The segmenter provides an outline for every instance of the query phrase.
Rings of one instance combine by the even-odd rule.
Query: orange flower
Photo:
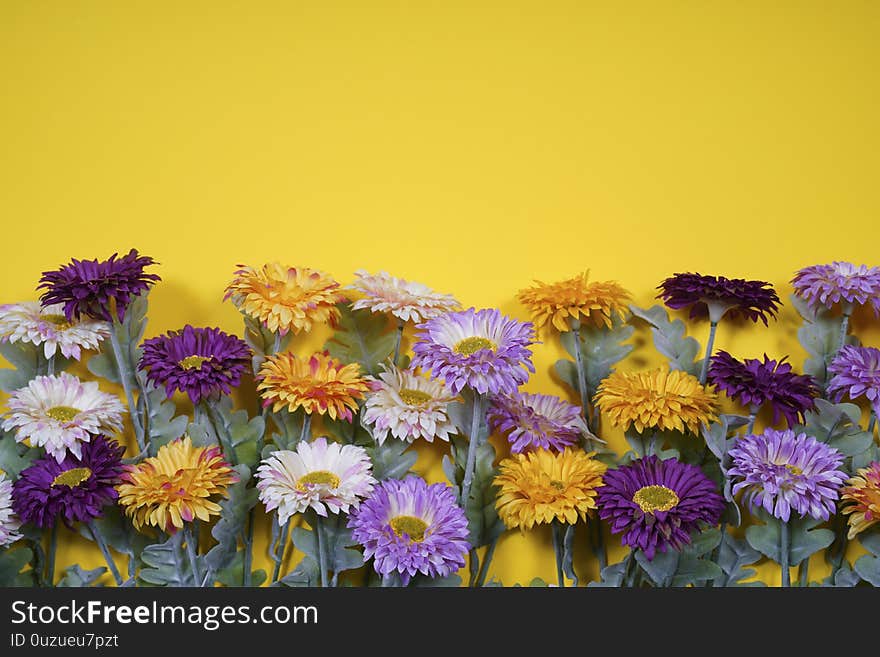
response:
[[[536,280],[537,286],[522,290],[518,293],[519,301],[529,308],[537,328],[540,328],[549,322],[560,331],[570,331],[569,318],[590,323],[599,326],[611,327],[615,319],[624,320],[628,313],[627,303],[631,297],[630,293],[616,282],[610,281],[588,283],[588,273],[583,273],[569,279],[548,285]]]
[[[841,490],[841,500],[842,512],[849,516],[848,521],[849,527],[848,536],[849,540],[869,527],[880,521],[880,462],[873,462],[865,468],[858,469],[855,475],[847,481],[848,485]]]

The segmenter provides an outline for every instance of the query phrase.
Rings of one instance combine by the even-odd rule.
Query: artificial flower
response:
[[[727,313],[741,316],[755,322],[760,319],[767,326],[769,317],[775,317],[780,301],[770,283],[758,280],[731,279],[721,276],[712,276],[695,273],[677,273],[662,282],[658,288],[662,292],[658,295],[670,309],[680,309],[690,307],[690,318],[707,317],[715,324]]]
[[[535,281],[536,287],[521,290],[518,294],[518,299],[530,310],[537,329],[545,326],[548,322],[561,332],[571,330],[571,320],[610,328],[615,320],[622,321],[629,315],[628,304],[631,298],[630,293],[615,281],[594,282],[588,283],[588,273],[582,273],[572,278],[550,284]]]
[[[532,449],[549,449],[557,451],[576,445],[582,436],[588,434],[588,429],[583,417],[581,407],[569,403],[556,396],[515,392],[511,394],[501,394],[492,398],[488,410],[488,419],[491,428],[505,435],[510,443],[512,453],[518,453]]]
[[[0,305],[0,341],[29,343],[38,346],[42,345],[45,359],[53,358],[59,351],[65,358],[80,360],[83,350],[98,350],[101,342],[109,336],[110,327],[107,322],[92,320],[87,317],[71,321],[66,318],[61,304],[54,304],[43,307],[37,302],[23,302],[21,303]]]
[[[7,479],[5,473],[0,473],[0,547],[4,547],[13,543],[22,537],[19,531],[21,524],[19,518],[15,515],[12,507],[13,503],[13,485],[11,481]]]
[[[837,353],[828,368],[828,372],[833,375],[828,383],[826,391],[829,397],[839,402],[846,396],[853,400],[863,397],[870,403],[875,413],[880,415],[880,349],[872,347],[859,347],[851,345],[844,345]]]
[[[370,274],[362,269],[355,272],[356,280],[347,288],[356,292],[358,297],[352,304],[353,309],[367,309],[374,313],[389,313],[401,321],[421,322],[460,308],[460,303],[451,295],[438,293],[420,283],[407,281],[382,271],[377,274]]]
[[[858,469],[855,475],[846,482],[847,486],[841,489],[841,507],[842,513],[848,515],[848,538],[851,539],[868,528],[880,521],[880,462],[874,461],[864,468]]]
[[[792,282],[796,294],[814,307],[823,307],[830,308],[839,303],[850,307],[844,310],[847,314],[855,306],[870,304],[876,315],[880,315],[880,267],[857,266],[850,262],[835,261],[829,264],[816,265],[803,268],[797,272]]]

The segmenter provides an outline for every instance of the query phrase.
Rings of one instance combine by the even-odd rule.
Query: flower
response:
[[[646,428],[664,430],[689,431],[698,435],[702,424],[708,424],[717,419],[715,412],[716,395],[700,384],[697,378],[681,370],[659,369],[635,373],[615,371],[600,383],[595,398],[595,404],[611,417],[612,424],[627,430],[632,424],[640,434]]]
[[[569,403],[555,396],[515,392],[509,395],[498,395],[492,398],[488,410],[488,420],[493,430],[506,434],[513,453],[518,453],[532,449],[549,449],[560,451],[577,444],[581,436],[589,433],[580,407]]]
[[[529,308],[536,326],[540,328],[550,322],[558,331],[567,331],[571,329],[569,322],[573,320],[589,322],[597,326],[605,326],[610,328],[615,320],[623,321],[629,313],[627,303],[631,298],[630,293],[615,281],[596,282],[588,283],[588,273],[581,273],[572,278],[551,284],[534,281],[538,286],[518,291],[518,300]]]
[[[691,542],[691,535],[703,525],[717,526],[725,504],[715,485],[698,466],[683,463],[674,458],[662,460],[653,454],[607,472],[604,479],[605,485],[598,490],[599,516],[610,523],[612,534],[622,533],[622,543],[634,549],[641,549],[649,560],[653,559],[657,551],[667,552],[669,548],[678,551]]]
[[[430,577],[446,577],[465,565],[465,556],[470,547],[468,524],[465,514],[457,504],[451,487],[444,483],[428,484],[418,476],[410,475],[402,480],[391,479],[381,482],[376,489],[349,518],[348,523],[353,539],[364,546],[364,559],[374,558],[374,568],[382,577],[398,572],[405,586],[418,572]]]
[[[139,363],[139,369],[147,372],[147,379],[159,386],[164,386],[167,395],[170,399],[176,390],[187,393],[193,404],[197,404],[204,399],[231,393],[231,388],[238,386],[241,376],[250,366],[251,351],[244,341],[217,328],[195,328],[187,324],[182,330],[174,331],[145,341],[143,345],[143,355]]]
[[[52,527],[59,518],[70,528],[76,522],[89,522],[101,516],[104,507],[115,502],[118,496],[115,486],[119,483],[125,469],[121,459],[125,448],[101,436],[93,436],[91,441],[82,445],[81,456],[68,455],[60,462],[49,455],[39,458],[30,466],[22,471],[13,485],[13,508],[22,521],[32,524],[39,528]]]
[[[293,514],[304,512],[310,508],[325,518],[329,513],[349,512],[350,508],[357,508],[361,500],[372,492],[376,481],[372,475],[372,465],[367,453],[362,447],[328,442],[326,438],[320,437],[311,442],[299,441],[296,451],[284,450],[274,451],[260,463],[256,476],[260,498],[268,512],[277,509],[279,524],[284,525]]]
[[[63,372],[57,375],[37,376],[24,387],[13,392],[7,402],[8,410],[2,423],[2,429],[9,431],[14,430],[18,443],[28,439],[33,447],[42,447],[60,463],[64,460],[68,451],[77,458],[81,457],[82,444],[89,442],[93,435],[106,434],[122,430],[122,415],[125,409],[117,396],[99,391],[97,382],[84,382],[69,373]]]
[[[22,537],[19,531],[21,524],[20,520],[14,515],[12,507],[13,501],[12,497],[13,489],[12,483],[6,478],[5,474],[0,473],[0,547],[4,547],[13,543]]]
[[[721,276],[709,276],[696,273],[678,273],[663,281],[658,288],[662,292],[658,295],[669,308],[676,309],[690,307],[690,318],[709,316],[710,322],[717,323],[725,313],[730,312],[756,322],[760,319],[767,326],[769,317],[774,317],[780,303],[779,298],[770,283],[757,280],[731,279]]]
[[[352,307],[356,309],[367,309],[374,313],[389,312],[401,321],[421,322],[460,308],[460,303],[451,295],[438,293],[421,283],[411,282],[392,276],[383,270],[377,274],[370,274],[364,270],[358,270],[355,274],[357,278],[354,283],[347,287],[363,296],[353,302]]]
[[[826,391],[829,396],[839,402],[846,394],[852,399],[864,396],[872,406],[875,413],[880,414],[880,349],[869,347],[859,347],[851,345],[844,345],[837,353],[828,368],[828,372],[834,375],[828,383]]]
[[[432,443],[435,437],[448,442],[450,435],[456,433],[456,427],[448,416],[447,407],[455,398],[441,383],[421,376],[410,370],[403,370],[391,365],[370,384],[372,391],[367,395],[362,416],[362,423],[369,428],[373,437],[379,445],[383,444],[390,432],[394,438],[412,443],[420,437]]]
[[[418,340],[413,347],[414,355],[411,365],[430,370],[432,378],[444,379],[447,387],[456,395],[467,385],[480,393],[513,392],[528,379],[527,371],[534,372],[529,345],[534,344],[532,323],[520,322],[502,315],[497,309],[470,310],[449,313],[420,324]]]
[[[308,413],[329,414],[332,419],[340,418],[352,422],[352,411],[358,408],[357,400],[363,399],[369,388],[366,380],[361,376],[359,365],[355,363],[345,365],[330,357],[327,352],[314,354],[306,361],[287,351],[267,357],[260,369],[257,378],[259,382],[257,388],[264,400],[264,406],[273,405],[273,412],[286,406],[291,413],[301,407]]]
[[[140,256],[137,250],[131,249],[129,253],[119,259],[116,252],[107,261],[72,259],[70,263],[57,270],[43,272],[38,289],[46,288],[40,299],[44,307],[62,303],[65,317],[69,322],[84,316],[97,320],[112,321],[114,308],[117,318],[121,322],[130,303],[161,278],[157,275],[145,273],[145,267],[156,264],[152,257]]]
[[[866,468],[858,469],[856,475],[847,481],[847,486],[841,489],[841,500],[842,512],[848,516],[849,531],[847,538],[851,539],[869,527],[880,521],[880,462],[871,462]]]
[[[286,267],[276,262],[263,265],[260,269],[243,265],[235,272],[233,281],[227,286],[224,300],[229,299],[245,315],[259,321],[271,331],[285,336],[290,330],[295,334],[311,330],[315,323],[329,323],[333,326],[341,315],[336,305],[346,299],[339,291],[340,284],[323,272],[307,268]]]
[[[156,456],[147,458],[127,472],[118,488],[120,505],[139,532],[146,526],[153,526],[170,534],[174,533],[196,518],[208,522],[213,515],[219,515],[221,508],[216,500],[227,495],[227,487],[239,481],[238,475],[224,459],[221,448],[216,445],[195,447],[188,435],[160,447]]]
[[[829,264],[809,266],[799,270],[792,281],[795,293],[806,301],[813,307],[823,306],[829,308],[838,303],[842,303],[851,306],[869,304],[873,307],[875,315],[880,315],[880,267],[856,266],[850,262],[835,261]]]
[[[820,393],[812,376],[795,374],[784,358],[779,361],[769,359],[765,353],[763,361],[756,359],[737,360],[725,351],[719,351],[712,357],[708,375],[709,382],[725,392],[729,398],[738,400],[740,404],[755,414],[764,405],[769,404],[773,411],[773,423],[777,422],[781,414],[790,426],[804,421],[803,414],[814,407],[814,398]]]
[[[584,520],[596,507],[597,489],[602,486],[602,476],[606,469],[605,464],[593,458],[593,454],[567,448],[557,453],[541,449],[513,455],[501,461],[494,483],[499,489],[496,500],[496,508],[500,517],[508,528],[530,529],[536,524],[548,524],[555,520],[568,524],[575,524],[579,519]]]
[[[59,350],[65,358],[81,359],[81,349],[98,350],[101,341],[108,337],[110,328],[107,322],[84,319],[72,322],[67,320],[61,304],[54,304],[43,307],[37,302],[24,302],[20,303],[0,305],[0,341],[31,343],[36,346],[43,345],[43,352],[46,359],[54,357]]]
[[[816,519],[827,520],[834,511],[839,489],[846,475],[839,469],[844,459],[840,452],[804,433],[797,434],[792,430],[779,431],[767,428],[763,434],[745,436],[739,440],[729,452],[732,463],[726,474],[735,483],[731,492],[745,491],[743,498],[753,509],[763,507],[766,512],[783,521],[788,522],[792,508],[802,517],[808,515]]]

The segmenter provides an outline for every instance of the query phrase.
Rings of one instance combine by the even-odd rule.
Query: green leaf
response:
[[[220,517],[211,530],[211,535],[218,542],[205,554],[205,561],[211,573],[217,577],[224,570],[232,569],[238,556],[238,538],[244,534],[250,510],[256,506],[260,495],[257,489],[247,485],[252,475],[248,466],[241,464],[234,468],[239,478],[238,482],[227,488],[228,497],[220,502],[221,510]],[[239,575],[243,573],[243,560],[237,567]],[[240,585],[242,581],[240,576],[235,585]]]
[[[145,293],[134,298],[126,310],[125,317],[121,325],[111,324],[110,329],[118,338],[120,349],[129,356],[128,383],[132,389],[136,389],[138,385],[136,378],[136,366],[142,354],[142,350],[139,346],[146,327],[146,315],[149,296]],[[96,376],[118,384],[122,382],[122,377],[110,339],[108,337],[102,344],[101,352],[90,357],[87,364],[89,371]]]
[[[128,556],[128,570],[129,576],[134,576],[140,564],[140,557],[144,549],[152,542],[150,538],[134,529],[130,519],[126,518],[120,507],[115,504],[104,508],[104,515],[93,522],[109,547],[121,554]],[[94,540],[86,524],[80,523],[78,531],[80,535],[90,541]]]
[[[76,564],[67,568],[56,586],[60,588],[63,587],[87,587],[91,586],[100,579],[103,574],[107,572],[107,567],[102,566],[92,570],[84,570],[80,565]]]
[[[580,339],[580,348],[585,370],[585,380],[589,397],[592,398],[600,382],[612,372],[613,366],[627,356],[633,349],[633,345],[623,344],[633,336],[634,327],[615,318],[611,328],[584,325],[579,329]],[[563,359],[557,362],[555,366],[557,373],[574,391],[578,391],[576,365],[572,361]],[[576,359],[575,333],[570,331],[559,334],[562,344],[571,357]]]
[[[810,356],[805,362],[803,369],[805,373],[811,375],[821,384],[825,384],[828,378],[827,368],[830,364],[838,349],[840,337],[841,320],[835,317],[826,309],[813,309],[799,296],[792,294],[790,298],[791,303],[804,321],[796,333],[800,343]]]
[[[671,586],[672,581],[679,564],[679,553],[673,550],[656,553],[653,559],[649,560],[642,550],[637,550],[634,554],[639,565],[657,587],[666,587]]]
[[[33,461],[39,456],[40,450],[33,448],[28,448],[25,444],[16,442],[15,437],[13,433],[0,430],[0,470],[6,473],[7,477],[13,480],[17,478],[22,470],[30,466]]]
[[[836,404],[822,399],[815,399],[816,409],[806,413],[804,426],[795,428],[796,431],[803,431],[819,440],[838,450],[845,456],[853,456],[863,453],[873,445],[873,437],[871,433],[862,430],[860,425],[861,417],[861,410],[855,404],[847,403]]]
[[[346,517],[342,514],[331,514],[326,518],[321,518],[324,539],[326,543],[324,549],[328,573],[332,573],[334,577],[345,571],[361,567],[364,563],[363,556],[360,551],[351,548],[358,544],[351,536],[351,532],[346,525]],[[315,572],[319,562],[317,540],[316,534],[313,530],[302,527],[295,527],[291,533],[294,546],[304,554],[304,559],[311,559],[315,564]],[[308,515],[310,524],[314,527],[317,515],[310,511]],[[307,574],[312,572],[312,567],[306,563],[303,571]]]
[[[164,542],[147,546],[142,553],[142,560],[145,566],[139,573],[139,577],[142,581],[155,586],[186,587],[198,586],[202,582],[195,582],[189,561],[180,546],[181,536],[173,536]],[[200,564],[200,570],[204,573],[204,557],[200,556],[196,564]]]
[[[0,389],[8,393],[25,386],[31,380],[41,372],[42,348],[29,343],[19,342],[12,343],[4,340],[0,342],[0,354],[14,367],[10,369],[0,369]]]
[[[652,326],[651,331],[655,347],[658,351],[669,360],[671,369],[680,369],[694,375],[698,373],[700,362],[694,361],[700,349],[700,344],[696,339],[686,336],[686,328],[684,323],[681,319],[670,320],[667,312],[662,305],[655,305],[647,309],[643,309],[631,304],[630,309],[632,313]]]
[[[294,570],[271,586],[302,587],[318,587],[321,583],[318,564],[312,557],[305,555],[294,569]]]
[[[419,574],[412,578],[409,585],[416,588],[433,587],[443,587],[456,588],[462,586],[462,580],[460,576],[455,573],[445,577],[432,578]]]
[[[244,573],[244,551],[234,552],[232,560],[221,570],[214,576],[216,581],[228,587],[239,587],[242,585]],[[266,571],[261,569],[251,571],[251,586],[258,587],[262,585],[268,577]]]
[[[857,573],[850,567],[848,563],[844,562],[832,578],[831,574],[823,580],[821,586],[825,587],[846,588],[855,587],[862,580]],[[811,586],[818,586],[818,583],[811,583]]]
[[[324,346],[331,356],[340,360],[344,363],[358,363],[364,372],[374,376],[379,373],[380,365],[392,355],[396,338],[395,331],[388,332],[388,320],[384,315],[373,313],[368,310],[353,310],[348,303],[344,302],[336,305],[340,312],[340,318],[337,330]]]
[[[815,553],[828,547],[834,541],[834,534],[831,530],[816,528],[822,521],[808,517],[804,519],[794,517],[788,522],[789,530],[789,552],[788,561],[791,566],[797,565],[803,560]],[[746,538],[749,545],[777,563],[781,562],[780,542],[781,530],[781,521],[761,511],[757,515],[766,524],[760,525],[753,525],[746,530]]]
[[[187,415],[176,415],[177,409],[173,401],[168,399],[164,390],[150,384],[147,392],[149,413],[148,427],[149,433],[149,454],[155,457],[160,447],[184,435],[187,429],[188,419]]]
[[[587,584],[588,587],[605,588],[617,588],[623,586],[626,564],[626,560],[607,566],[601,570],[599,581],[592,581]]]
[[[746,567],[754,564],[761,559],[761,553],[753,548],[744,540],[738,539],[728,533],[724,533],[717,561],[722,573],[714,578],[715,586],[722,587],[749,586],[747,587],[764,586],[761,582],[742,583],[744,580],[755,576],[756,570]]]
[[[494,447],[487,441],[477,447],[475,471],[469,499],[465,507],[470,533],[469,541],[474,548],[488,545],[505,531],[505,526],[498,516],[495,505],[497,487],[492,483],[498,471],[494,466],[495,454]],[[463,479],[469,440],[460,436],[454,436],[451,441],[452,461],[444,455],[443,462],[444,471],[458,493]]]
[[[286,409],[282,409],[277,412],[269,412],[269,416],[277,429],[271,433],[271,441],[280,449],[293,450],[299,442],[302,435],[303,421],[306,414],[302,408],[298,408],[294,413],[289,413]],[[323,418],[324,425],[328,432],[333,435],[332,423],[329,422],[329,418]]]
[[[373,464],[373,476],[380,481],[388,479],[401,479],[411,472],[419,456],[408,443],[390,437],[381,445],[366,448]]]
[[[275,334],[259,321],[242,313],[245,329],[243,338],[253,352],[252,365],[253,373],[257,373],[268,355],[275,353]],[[289,332],[284,336],[280,338],[279,351],[285,351],[291,341],[293,334]]]
[[[865,532],[859,535],[859,543],[870,553],[861,557],[855,562],[854,567],[857,574],[863,579],[875,587],[880,587],[880,533],[876,529],[870,532]]]
[[[327,417],[322,418],[323,425],[326,432],[337,439],[346,444],[353,444],[361,446],[373,445],[375,441],[369,430],[361,424],[358,420],[361,416],[359,410],[354,416],[354,421],[349,421],[339,418],[334,420]],[[392,437],[391,440],[397,440]]]
[[[0,587],[30,587],[34,586],[34,579],[32,571],[21,572],[33,560],[33,553],[31,549],[23,546],[13,547],[0,551]]]
[[[578,586],[579,579],[574,570],[573,565],[573,544],[576,525],[567,525],[565,531],[563,541],[563,569],[564,575],[573,581],[573,586]]]

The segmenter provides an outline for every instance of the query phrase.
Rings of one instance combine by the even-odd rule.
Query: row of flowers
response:
[[[782,304],[771,283],[689,273],[674,274],[658,286],[665,307],[710,323],[705,350],[663,306],[639,309],[618,282],[590,282],[586,275],[522,290],[518,296],[533,322],[518,321],[494,309],[462,309],[456,298],[386,274],[360,271],[347,288],[319,270],[272,265],[238,267],[224,295],[244,316],[243,339],[214,328],[189,326],[144,340],[148,293],[160,277],[148,270],[157,263],[133,251],[107,260],[75,260],[41,277],[41,301],[0,305],[0,352],[14,368],[0,372],[0,387],[8,392],[0,448],[0,585],[91,585],[109,571],[117,585],[199,586],[276,584],[290,586],[384,585],[459,585],[466,565],[470,586],[502,585],[488,574],[498,541],[506,529],[551,525],[558,585],[578,584],[575,535],[582,535],[599,565],[598,586],[750,585],[762,558],[779,563],[783,585],[790,585],[790,567],[797,566],[800,586],[880,584],[880,450],[873,436],[880,403],[880,350],[862,345],[850,331],[850,315],[862,305],[880,315],[880,269],[837,262],[804,268],[794,276],[792,301],[803,320],[797,335],[810,356],[798,374],[784,358],[741,359],[713,348],[717,327],[733,318],[770,325]],[[526,393],[538,331],[558,335],[568,355],[553,368],[577,404],[553,395]],[[88,572],[75,563],[56,574],[55,559],[59,523],[95,542],[108,565]],[[637,324],[647,325],[667,365],[643,372],[616,368],[633,349],[630,340]],[[413,472],[416,441],[450,443],[443,463],[448,482],[430,484]],[[258,504],[271,516],[271,575],[253,566]],[[301,356],[292,340],[326,323],[335,330],[323,351]],[[623,430],[630,449],[621,456],[606,447],[607,425]],[[623,560],[609,565],[606,529],[629,548]],[[824,551],[830,575],[811,582],[810,556]],[[67,370],[119,384],[125,401]],[[511,455],[499,460],[489,436],[504,436]],[[243,407],[255,396],[257,407],[235,409],[230,395],[240,387]],[[745,412],[722,414],[722,395]],[[303,555],[291,568],[292,545]]]

